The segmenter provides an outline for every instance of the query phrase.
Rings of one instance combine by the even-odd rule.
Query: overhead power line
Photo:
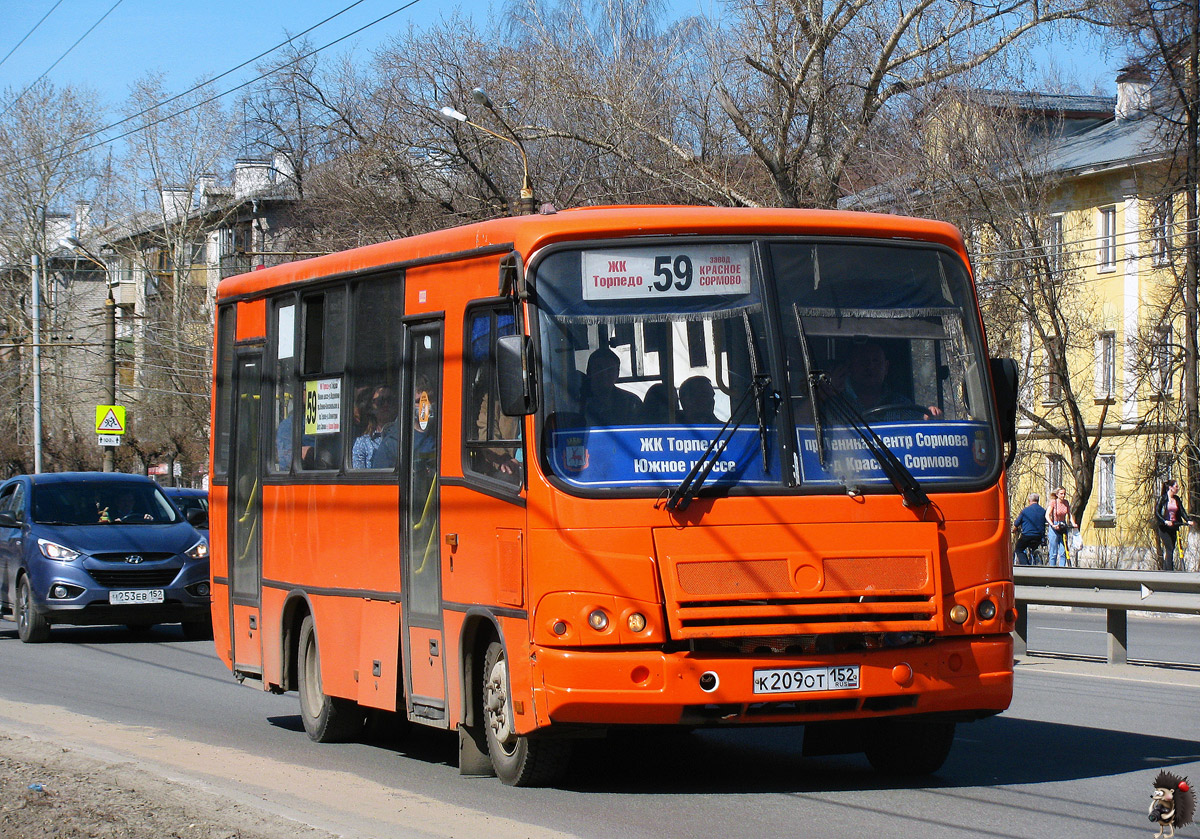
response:
[[[24,43],[57,8],[61,4],[62,0],[58,0],[46,13],[20,40],[0,61],[1,67]]]
[[[1,118],[32,88],[47,75],[89,35],[95,30],[104,19],[124,1],[117,0],[114,4],[65,51],[36,79],[11,101],[0,115]]]
[[[46,156],[69,149],[71,144],[86,141],[149,114],[157,109],[198,91],[291,43],[365,1],[357,0],[340,11],[266,51],[224,72],[181,93],[151,105],[139,112],[115,122],[73,138],[71,142],[44,150]],[[107,145],[175,118],[258,82],[294,62],[290,61],[272,67],[266,71],[246,81],[159,118],[104,140],[69,151],[52,160],[53,162]],[[401,6],[352,31],[316,48],[297,56],[295,60],[301,60],[317,54],[361,33],[370,28],[417,4],[421,0],[411,0]],[[11,163],[0,176],[10,176],[44,164],[37,162],[25,164],[19,160]]]

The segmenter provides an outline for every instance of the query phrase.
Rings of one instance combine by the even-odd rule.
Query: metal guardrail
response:
[[[1200,615],[1200,573],[1016,566],[1013,571],[1018,616],[1014,636],[1014,652],[1018,655],[1027,654],[1028,618],[1026,606],[1033,604],[1097,608],[1106,610],[1108,645],[1107,661],[1111,664],[1125,664],[1128,659],[1128,611],[1147,611]]]

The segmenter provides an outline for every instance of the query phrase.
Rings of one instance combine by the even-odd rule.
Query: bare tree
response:
[[[1200,5],[1193,0],[1107,0],[1106,8],[1111,17],[1114,34],[1139,69],[1145,71],[1150,85],[1146,105],[1162,125],[1162,146],[1171,152],[1167,189],[1183,193],[1181,291],[1180,306],[1184,323],[1183,346],[1183,376],[1187,503],[1191,508],[1200,509],[1200,383],[1197,373],[1200,357],[1198,273],[1200,269],[1200,74]]]
[[[975,261],[980,298],[992,353],[1017,358],[1023,370],[1019,411],[1027,429],[1014,474],[1039,474],[1047,457],[1064,457],[1074,489],[1071,512],[1078,521],[1092,496],[1101,440],[1110,432],[1109,408],[1121,398],[1096,371],[1104,368],[1096,353],[1104,323],[1101,303],[1083,279],[1084,269],[1094,260],[1091,228],[1064,229],[1056,204],[1062,185],[1060,176],[1046,167],[1047,140],[1061,133],[1053,117],[1033,115],[1016,101],[984,92],[947,91],[914,116],[913,130],[893,135],[911,138],[906,147],[892,150],[895,161],[906,160],[902,176],[880,191],[892,209],[951,220],[967,233],[972,251],[986,255]]]
[[[0,281],[0,303],[5,311],[0,353],[0,394],[7,396],[0,411],[0,439],[20,442],[0,455],[9,468],[32,472],[32,453],[31,322],[30,265],[34,256],[44,271],[58,247],[57,238],[70,231],[47,222],[47,212],[69,210],[77,200],[89,197],[97,190],[97,163],[87,149],[98,124],[91,91],[70,87],[59,88],[43,80],[20,93],[8,89],[0,97],[0,263],[4,268]],[[66,341],[62,348],[46,347],[43,355],[48,374],[44,395],[43,451],[47,465],[87,465],[100,460],[95,445],[81,449],[65,412],[76,393],[78,381],[52,374],[68,349]],[[73,302],[68,288],[56,294],[54,284],[42,282],[40,306],[47,339],[55,336],[54,324],[63,322]]]
[[[126,398],[135,403],[130,422],[143,449],[172,463],[179,458],[192,466],[203,462],[207,449],[212,313],[210,303],[216,280],[206,272],[209,231],[220,225],[221,206],[206,210],[196,200],[208,175],[229,169],[228,156],[236,124],[205,87],[169,103],[160,77],[151,75],[136,83],[126,107],[138,130],[132,134],[126,168],[130,194],[138,198],[126,206],[120,225],[108,232],[108,239],[143,278],[135,308],[124,312],[120,329],[133,357],[124,359],[137,373],[139,381],[126,383]]]

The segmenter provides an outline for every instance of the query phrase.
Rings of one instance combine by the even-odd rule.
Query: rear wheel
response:
[[[27,575],[22,576],[18,584],[17,598],[14,611],[18,627],[18,635],[21,641],[27,643],[39,643],[48,640],[50,632],[50,625],[34,600]]]
[[[901,776],[911,776],[932,774],[942,767],[954,742],[955,723],[942,721],[893,719],[881,722],[869,732],[865,755],[876,770],[885,774]]]
[[[365,714],[355,701],[324,695],[321,679],[319,651],[312,616],[306,616],[300,628],[298,656],[298,684],[302,721],[306,732],[311,739],[317,742],[343,742],[354,739],[364,728]]]
[[[207,620],[189,621],[182,622],[181,626],[183,634],[186,640],[193,641],[213,640],[213,631],[211,619]]]
[[[555,782],[564,774],[569,762],[572,744],[569,740],[547,739],[518,735],[515,731],[505,654],[501,643],[493,641],[486,651],[482,675],[482,690],[483,720],[489,755],[497,776],[506,784],[513,786],[544,786]]]

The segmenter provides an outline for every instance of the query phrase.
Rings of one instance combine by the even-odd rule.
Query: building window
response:
[[[1049,455],[1046,459],[1046,490],[1045,497],[1049,498],[1052,492],[1063,485],[1064,462],[1063,458],[1057,455]]]
[[[1098,266],[1101,271],[1115,270],[1116,264],[1116,207],[1104,207],[1099,210],[1099,235]]]
[[[1174,475],[1174,464],[1175,456],[1173,453],[1160,451],[1155,453],[1154,476],[1154,488],[1156,492],[1168,481],[1172,479]]]
[[[1099,458],[1099,491],[1096,518],[1110,521],[1115,519],[1115,464],[1116,458],[1114,454],[1101,454]]]
[[[1046,236],[1046,243],[1048,266],[1051,275],[1056,277],[1060,275],[1063,270],[1064,262],[1064,229],[1062,216],[1051,216],[1048,221]]]
[[[1167,267],[1171,262],[1171,238],[1173,223],[1173,206],[1172,199],[1168,197],[1157,204],[1151,218],[1151,256],[1153,267]]]
[[[1095,398],[1103,400],[1113,398],[1116,380],[1116,338],[1114,332],[1103,332],[1098,335],[1095,378]]]
[[[1045,396],[1043,400],[1043,404],[1055,404],[1061,401],[1063,397],[1062,379],[1058,373],[1053,358],[1048,357],[1046,368],[1046,385]]]
[[[1172,389],[1174,352],[1173,345],[1173,329],[1169,326],[1157,329],[1151,349],[1149,378],[1153,396],[1170,396]]]

